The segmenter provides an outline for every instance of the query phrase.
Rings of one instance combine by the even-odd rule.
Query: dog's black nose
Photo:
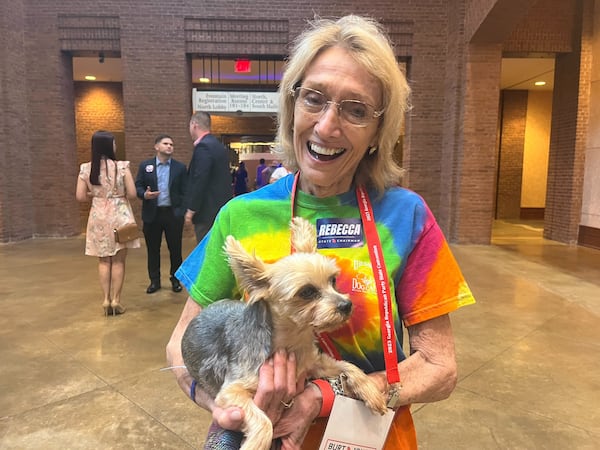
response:
[[[352,302],[346,299],[340,299],[337,305],[337,309],[343,314],[350,314],[352,311],[352,306],[353,308]]]

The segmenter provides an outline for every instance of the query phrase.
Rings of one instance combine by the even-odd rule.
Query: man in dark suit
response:
[[[156,137],[154,148],[156,152],[156,156],[141,163],[138,170],[135,183],[138,198],[143,199],[142,210],[143,231],[147,248],[148,264],[148,271],[150,282],[146,292],[150,294],[155,292],[161,288],[160,263],[160,252],[163,231],[165,236],[170,255],[170,278],[173,292],[181,292],[182,286],[174,275],[182,261],[182,237],[185,211],[184,200],[187,177],[185,164],[172,158],[174,147],[172,138],[164,133]]]
[[[232,196],[231,178],[228,151],[220,141],[211,132],[211,117],[207,112],[199,111],[192,115],[189,125],[190,134],[194,142],[194,150],[188,170],[188,181],[185,204],[187,209],[185,216],[185,224],[193,224],[197,241],[201,241],[211,227],[219,210]]]

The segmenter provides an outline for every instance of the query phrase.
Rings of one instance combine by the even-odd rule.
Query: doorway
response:
[[[505,57],[502,61],[502,70],[500,100],[500,114],[498,136],[498,168],[496,186],[495,223],[492,230],[492,239],[505,237],[511,234],[517,236],[534,234],[543,235],[551,125],[554,72],[554,55],[541,55],[537,57]]]

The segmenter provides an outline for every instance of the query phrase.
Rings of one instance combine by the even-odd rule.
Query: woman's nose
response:
[[[315,125],[318,134],[322,135],[324,134],[329,136],[333,135],[337,135],[341,133],[341,117],[339,113],[338,106],[332,103],[328,103],[319,117]]]

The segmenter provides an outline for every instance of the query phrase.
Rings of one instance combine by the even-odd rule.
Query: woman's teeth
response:
[[[311,154],[315,159],[322,160],[331,160],[336,158],[343,154],[345,150],[344,148],[326,148],[313,143],[308,143],[308,149]]]

